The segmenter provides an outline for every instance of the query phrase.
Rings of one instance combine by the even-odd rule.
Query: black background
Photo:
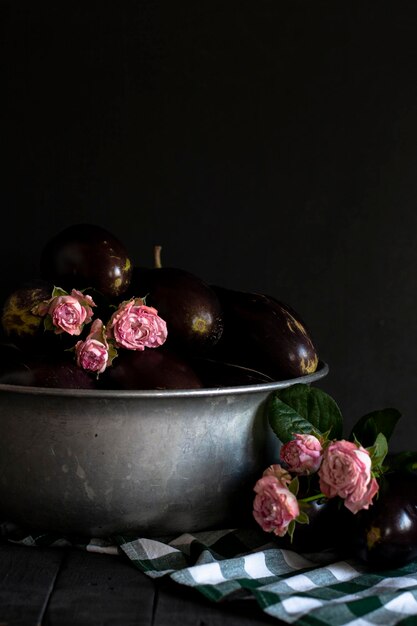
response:
[[[370,410],[394,405],[404,414],[392,443],[392,450],[417,447],[416,395],[417,349],[416,301],[417,27],[413,2],[343,2],[261,0],[234,2],[28,2],[0,1],[1,21],[3,167],[1,189],[2,218],[0,259],[4,281],[36,275],[40,249],[48,238],[69,224],[91,221],[107,228],[124,242],[136,264],[151,265],[153,244],[162,245],[163,263],[188,269],[210,282],[239,289],[267,292],[294,307],[309,326],[321,356],[331,366],[329,376],[319,384],[337,400],[348,424]]]

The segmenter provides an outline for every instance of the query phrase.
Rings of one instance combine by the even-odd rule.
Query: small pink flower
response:
[[[166,323],[163,319],[159,317],[155,308],[144,305],[142,299],[132,299],[129,301],[123,302],[112,316],[108,325],[108,337],[113,338],[116,344],[121,347],[132,350],[143,350],[146,348],[155,348],[163,344],[167,337],[167,328]]]
[[[85,341],[78,341],[75,346],[76,359],[77,365],[83,369],[99,374],[103,372],[109,363],[109,345],[105,336],[105,331],[103,323],[100,319],[96,319],[91,326],[91,331]]]
[[[378,483],[371,475],[371,459],[368,451],[356,443],[344,440],[340,440],[332,443],[324,450],[322,463],[319,470],[320,488],[324,495],[329,498],[338,496],[345,500],[345,506],[354,513],[362,509],[367,509],[378,490]]]
[[[320,467],[322,456],[322,447],[320,442],[314,435],[306,434],[295,434],[294,439],[281,446],[280,456],[281,460],[287,465],[289,471],[301,475],[311,474],[317,471]]]
[[[80,335],[83,329],[84,325],[90,323],[93,315],[92,307],[96,306],[91,296],[86,295],[79,291],[74,289],[68,294],[64,291],[60,289],[54,289],[53,296],[50,300],[43,301],[32,310],[33,313],[47,318],[52,330],[57,334],[66,333],[72,335]]]
[[[279,464],[272,464],[263,472],[263,476],[273,476],[280,482],[286,487],[292,480],[292,478],[288,471]]]
[[[282,482],[272,475],[267,475],[258,480],[254,489],[256,493],[253,506],[253,515],[256,521],[265,532],[272,532],[276,535],[281,537],[285,535],[291,522],[296,519],[299,514],[299,507],[297,499]]]

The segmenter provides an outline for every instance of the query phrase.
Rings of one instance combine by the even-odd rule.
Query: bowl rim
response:
[[[206,397],[226,395],[233,395],[264,392],[271,392],[291,386],[298,383],[310,384],[323,378],[329,373],[329,366],[325,361],[319,360],[317,368],[313,373],[291,379],[247,385],[216,387],[208,387],[193,389],[178,389],[126,390],[59,388],[27,386],[10,384],[0,384],[0,394],[10,392],[21,395],[70,397],[98,399],[121,398],[121,399],[138,398],[148,399],[155,398],[161,398]]]

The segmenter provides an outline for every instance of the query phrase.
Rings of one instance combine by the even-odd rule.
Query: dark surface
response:
[[[124,557],[92,553],[77,549],[28,547],[0,541],[0,626],[82,626],[87,625],[150,626],[257,626],[272,624],[279,626],[282,622],[263,613],[255,601],[233,601],[221,604],[212,603],[194,590],[186,588],[164,578],[154,581],[142,574]]]
[[[5,160],[0,191],[0,205],[9,225],[2,229],[0,257],[2,280],[35,273],[40,249],[47,239],[67,225],[84,221],[101,224],[124,242],[136,264],[152,265],[154,244],[162,245],[164,264],[189,270],[210,283],[238,289],[268,293],[297,310],[310,329],[321,356],[332,368],[324,386],[335,396],[350,423],[368,411],[394,405],[404,414],[394,447],[417,447],[417,422],[415,418],[415,373],[417,369],[417,326],[415,322],[417,155],[417,9],[414,0],[383,3],[286,0],[170,2],[135,0],[66,4],[48,1],[0,0],[0,45],[2,56],[2,149]]]

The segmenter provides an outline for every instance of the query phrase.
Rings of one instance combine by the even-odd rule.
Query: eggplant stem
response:
[[[161,258],[161,254],[162,246],[158,245],[155,245],[154,248],[154,266],[159,269],[162,268]]]

